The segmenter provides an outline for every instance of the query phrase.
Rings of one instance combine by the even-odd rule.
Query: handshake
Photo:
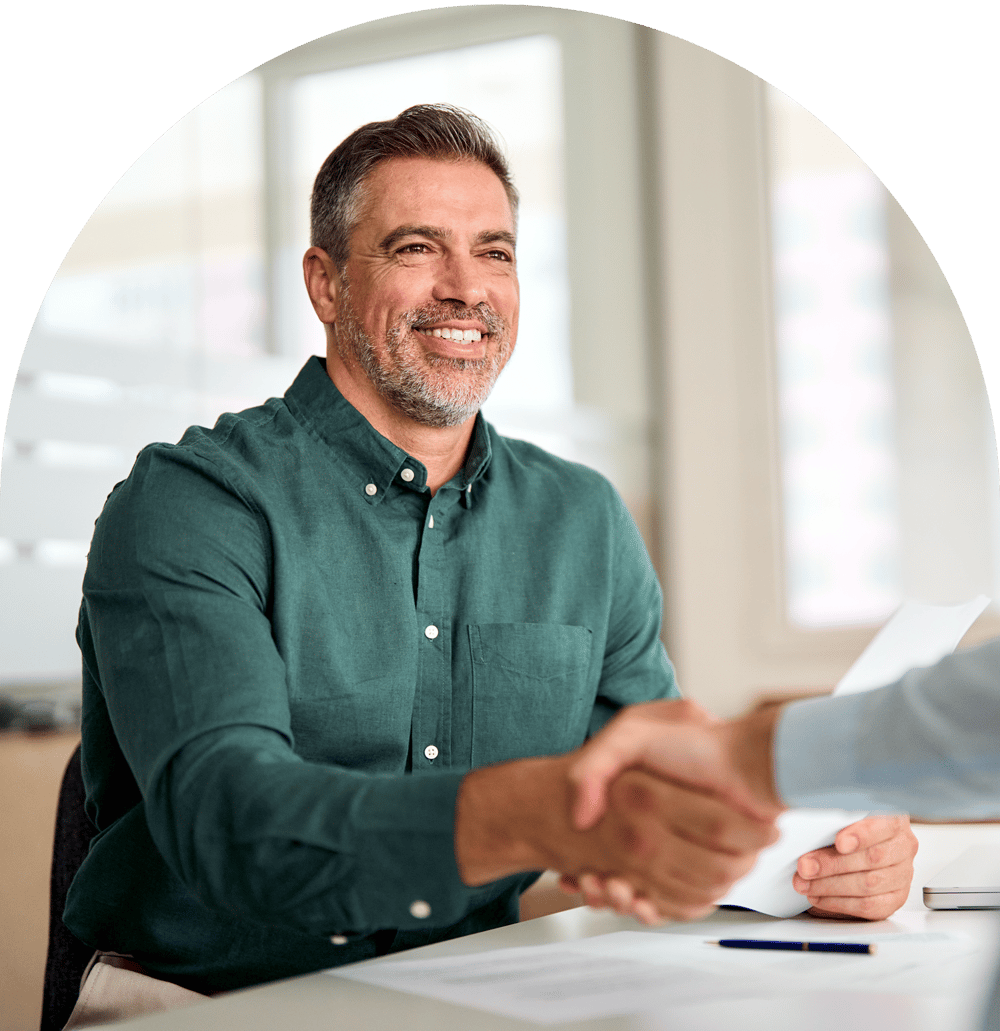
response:
[[[780,707],[762,708],[734,721],[718,721],[691,701],[673,700],[638,704],[623,711],[581,748],[565,756],[521,760],[470,772],[463,781],[457,802],[455,840],[458,869],[466,884],[475,885],[522,871],[548,868],[560,871],[563,890],[581,893],[589,906],[612,909],[648,924],[703,917],[754,864],[759,852],[777,840],[776,817],[785,809],[777,793],[772,770],[772,745]],[[884,919],[903,905],[909,890],[917,844],[906,816],[869,817],[839,831],[835,844],[800,857],[792,886],[810,902],[812,915],[851,919]]]

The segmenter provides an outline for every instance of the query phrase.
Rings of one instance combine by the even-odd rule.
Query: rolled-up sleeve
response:
[[[622,501],[608,484],[612,545],[607,549],[614,566],[608,580],[612,585],[607,638],[598,693],[590,725],[590,734],[596,733],[623,706],[664,698],[680,697],[674,670],[661,640],[663,603],[662,591],[639,531]]]

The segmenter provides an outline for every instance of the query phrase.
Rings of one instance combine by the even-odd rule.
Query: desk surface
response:
[[[755,1000],[721,1001],[555,1026],[565,1031],[718,1031],[740,1028],[782,1031],[974,1031],[984,996],[989,987],[997,954],[1000,925],[996,913],[929,911],[922,904],[922,884],[970,845],[984,841],[1000,844],[1000,825],[964,825],[927,825],[915,827],[920,843],[913,886],[907,903],[890,921],[869,925],[873,933],[934,931],[955,932],[971,937],[982,946],[967,966],[963,979],[944,995],[911,995],[840,992],[825,992]],[[366,1031],[508,1031],[540,1025],[321,974],[311,975],[246,990],[173,1012],[143,1017],[117,1025],[135,1031],[271,1031],[282,1026],[304,1031],[333,1031],[362,1028]],[[538,945],[639,928],[633,921],[584,909],[577,909],[372,961],[384,964],[418,956],[426,958],[467,954],[511,946]],[[670,926],[665,932],[719,937],[727,925],[759,921],[763,927],[775,921],[754,914],[721,911],[698,923]],[[803,937],[815,937],[818,926],[826,937],[836,939],[836,922],[797,917],[804,926]]]

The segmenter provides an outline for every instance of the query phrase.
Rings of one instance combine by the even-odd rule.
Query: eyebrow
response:
[[[387,251],[404,238],[412,236],[419,236],[435,240],[446,240],[452,236],[451,231],[441,227],[422,225],[409,224],[399,226],[388,233],[380,242],[380,247],[383,251]],[[516,249],[516,237],[507,230],[485,230],[477,235],[475,242],[481,244],[500,242],[508,244],[512,249]]]
[[[510,246],[512,250],[516,249],[516,238],[513,234],[506,230],[493,230],[481,232],[477,237],[475,241],[479,244],[501,242],[506,243]]]
[[[394,229],[384,237],[380,243],[381,249],[388,250],[401,240],[410,236],[422,236],[426,238],[437,240],[443,240],[451,235],[448,231],[440,227],[425,225],[408,224],[399,226]]]

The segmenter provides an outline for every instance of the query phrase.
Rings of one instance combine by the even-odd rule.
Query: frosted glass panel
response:
[[[259,78],[250,74],[225,87],[172,127],[135,162],[104,199],[75,242],[45,298],[37,322],[37,330],[125,347],[212,352],[250,357],[262,349],[263,286],[261,102]]]

